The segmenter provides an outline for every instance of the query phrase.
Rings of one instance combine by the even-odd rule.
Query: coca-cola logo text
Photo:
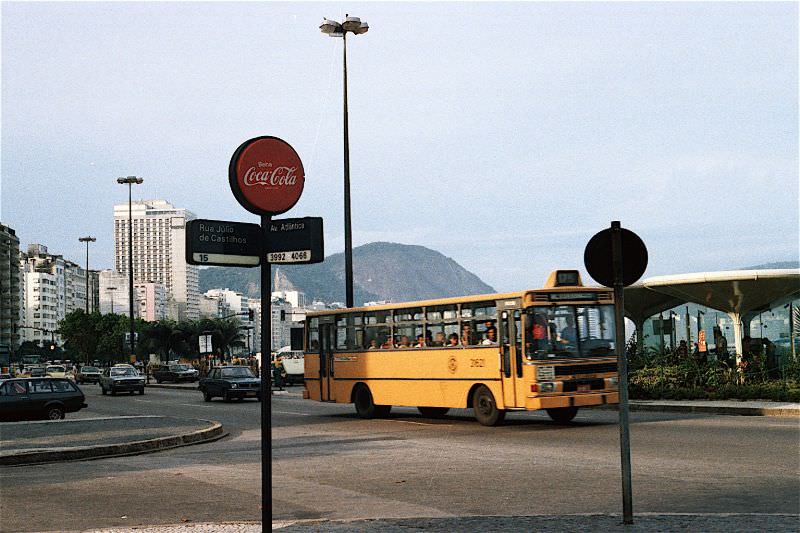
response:
[[[269,187],[269,188],[283,186],[292,186],[296,184],[296,173],[297,167],[278,166],[273,168],[272,163],[258,162],[257,166],[250,167],[245,173],[243,180],[244,186],[252,186],[259,185]]]

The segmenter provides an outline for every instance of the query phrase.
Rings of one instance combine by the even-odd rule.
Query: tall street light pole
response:
[[[89,313],[89,301],[90,297],[89,290],[89,242],[95,242],[96,238],[90,236],[78,238],[80,242],[86,242],[86,269],[85,273],[86,287],[86,300],[85,311],[88,316]]]
[[[135,353],[135,331],[134,308],[133,285],[133,243],[132,220],[132,184],[143,184],[143,178],[132,176],[117,178],[117,183],[122,184],[127,184],[129,188],[129,229],[128,233],[129,257],[128,267],[129,273],[129,307],[130,329],[130,348],[132,357]]]
[[[321,32],[333,37],[341,37],[343,41],[343,108],[344,164],[344,213],[345,235],[345,257],[346,305],[349,308],[354,306],[353,289],[352,240],[351,220],[349,146],[348,104],[347,89],[347,71],[346,36],[348,32],[358,35],[366,33],[370,26],[356,17],[352,17],[346,14],[344,22],[340,24],[335,20],[324,19],[320,27]]]

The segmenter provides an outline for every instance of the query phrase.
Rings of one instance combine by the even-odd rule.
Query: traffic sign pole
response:
[[[615,302],[615,333],[617,345],[618,359],[619,424],[623,501],[623,524],[633,524],[631,473],[631,462],[630,451],[628,389],[627,364],[627,348],[625,340],[624,309],[622,231],[620,221],[612,221],[611,228],[612,259],[613,267],[613,286]]]
[[[272,513],[271,504],[272,500],[271,473],[271,381],[271,264],[268,259],[269,243],[269,235],[271,227],[271,215],[261,215],[262,241],[261,265],[260,276],[261,298],[261,359],[260,363],[261,376],[260,390],[261,402],[261,465],[262,487],[262,530],[265,526],[268,516],[271,522]]]

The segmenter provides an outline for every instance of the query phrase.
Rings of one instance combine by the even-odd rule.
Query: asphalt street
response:
[[[424,419],[413,408],[395,408],[388,419],[367,421],[356,418],[352,406],[305,401],[295,396],[273,396],[273,412],[273,520],[447,517],[477,515],[568,515],[621,513],[618,428],[614,410],[581,411],[573,424],[560,426],[541,413],[512,413],[503,427],[489,428],[478,425],[466,409],[440,420]],[[84,385],[89,408],[70,417],[122,415],[156,415],[221,421],[230,435],[216,442],[139,456],[34,466],[0,468],[0,531],[58,531],[157,524],[260,520],[259,405],[256,401],[204,403],[200,393],[150,388],[144,396],[100,396],[99,387]],[[800,426],[797,418],[784,418],[631,412],[634,513],[743,513],[800,515]]]

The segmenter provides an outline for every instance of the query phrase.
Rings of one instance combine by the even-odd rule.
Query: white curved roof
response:
[[[778,305],[787,300],[800,296],[800,269],[764,269],[692,273],[651,277],[643,280],[625,289],[625,307],[629,314],[637,316],[666,305],[662,310],[670,308],[683,302],[692,302],[725,312],[741,314]],[[629,294],[632,302],[628,305]]]

